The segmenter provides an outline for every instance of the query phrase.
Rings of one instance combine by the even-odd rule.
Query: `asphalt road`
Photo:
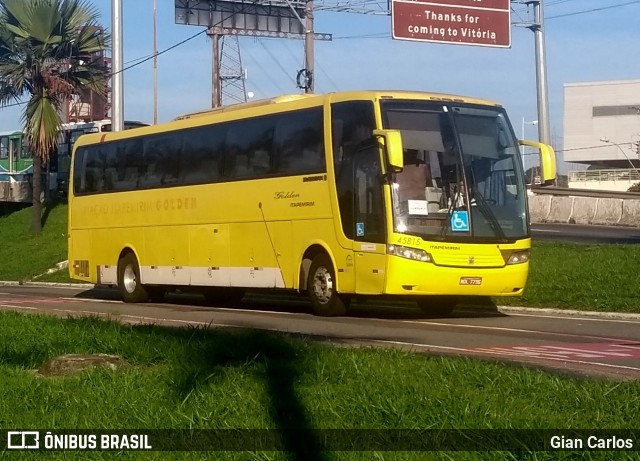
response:
[[[350,315],[342,318],[320,318],[308,313],[309,305],[304,299],[288,296],[249,295],[235,308],[210,307],[197,295],[169,295],[163,304],[125,304],[119,301],[117,291],[110,289],[71,288],[6,285],[0,287],[0,309],[30,313],[39,312],[66,317],[70,315],[98,315],[133,323],[151,323],[181,327],[186,326],[265,329],[308,336],[340,343],[393,347],[433,354],[476,357],[494,361],[513,362],[575,375],[623,380],[640,379],[640,316],[600,317],[586,315],[498,308],[491,305],[458,308],[450,318],[427,318],[410,304],[382,304],[370,302],[354,305]]]
[[[532,231],[532,239],[547,240],[567,241],[579,243],[621,243],[640,244],[640,227],[636,228],[617,226],[600,226],[588,225],[566,224],[536,223],[531,225]]]

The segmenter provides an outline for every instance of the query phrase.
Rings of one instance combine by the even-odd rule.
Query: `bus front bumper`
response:
[[[438,266],[432,263],[420,262],[397,257],[389,257],[388,261],[387,276],[385,284],[385,294],[410,296],[433,295],[490,296],[518,296],[522,294],[527,280],[529,263],[517,264],[494,268],[470,267],[450,267]]]

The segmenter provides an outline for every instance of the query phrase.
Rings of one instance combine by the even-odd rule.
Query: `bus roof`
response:
[[[174,121],[194,118],[204,116],[215,113],[228,112],[243,109],[252,108],[274,104],[281,104],[287,102],[295,101],[308,98],[318,97],[318,95],[312,94],[292,94],[290,95],[284,95],[268,99],[264,99],[214,108],[192,113],[184,114],[173,119]]]
[[[101,128],[105,126],[111,126],[112,122],[110,119],[102,119],[104,120],[99,120],[87,122],[75,122],[65,123],[60,126],[64,130],[82,129],[91,128]],[[148,124],[140,121],[136,121],[124,120],[125,126],[132,126],[139,127],[148,126]]]
[[[23,135],[23,132],[20,130],[15,130],[11,131],[8,131],[0,132],[0,136],[14,136]]]
[[[489,100],[449,94],[391,90],[362,90],[354,91],[337,92],[322,94],[294,94],[230,105],[183,115],[176,117],[170,122],[117,132],[85,134],[77,141],[76,145],[90,144],[154,133],[215,122],[220,115],[220,122],[234,119],[235,112],[248,111],[247,117],[260,116],[272,110],[279,111],[279,107],[273,106],[282,106],[282,110],[286,111],[289,105],[300,108],[304,106],[303,102],[307,101],[314,105],[319,105],[325,102],[357,100],[377,100],[408,99],[439,102],[452,102],[501,107],[498,103]],[[210,116],[215,120],[205,120]]]
[[[323,97],[331,98],[337,96],[343,97],[350,95],[355,99],[375,97],[381,99],[428,99],[438,101],[473,103],[487,105],[499,106],[497,102],[482,99],[450,94],[421,92],[400,90],[389,91],[385,90],[363,90],[361,91],[338,92],[328,93],[326,95],[310,94],[292,94],[279,96],[272,98],[253,101],[229,105],[181,115],[173,119],[174,121],[194,118],[212,114],[259,107],[274,104],[280,104],[305,99]]]

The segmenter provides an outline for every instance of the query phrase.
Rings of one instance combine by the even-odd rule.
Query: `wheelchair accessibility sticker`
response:
[[[451,227],[452,231],[466,232],[470,231],[468,211],[453,211],[451,218]]]
[[[361,237],[363,237],[365,234],[365,224],[363,223],[356,223],[356,236]]]

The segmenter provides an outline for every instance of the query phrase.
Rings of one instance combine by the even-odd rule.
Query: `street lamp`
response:
[[[533,126],[538,125],[538,120],[531,121],[529,122],[525,121],[525,117],[523,117],[522,120],[522,134],[521,139],[524,140],[525,138],[525,125],[531,125]],[[523,168],[526,172],[525,163],[525,146],[521,146],[521,152]]]
[[[122,6],[122,0],[112,0],[112,105],[111,109],[112,115],[112,131],[122,131],[124,127],[124,99],[123,64],[123,29]]]
[[[619,144],[613,141],[606,137],[602,137],[604,138],[600,138],[600,141],[606,143],[615,145],[622,153],[629,163],[631,167],[635,172],[640,178],[640,174],[633,164],[631,160],[627,155],[626,153]]]
[[[154,125],[158,123],[158,71],[157,34],[157,9],[156,0],[153,0],[153,117]]]

